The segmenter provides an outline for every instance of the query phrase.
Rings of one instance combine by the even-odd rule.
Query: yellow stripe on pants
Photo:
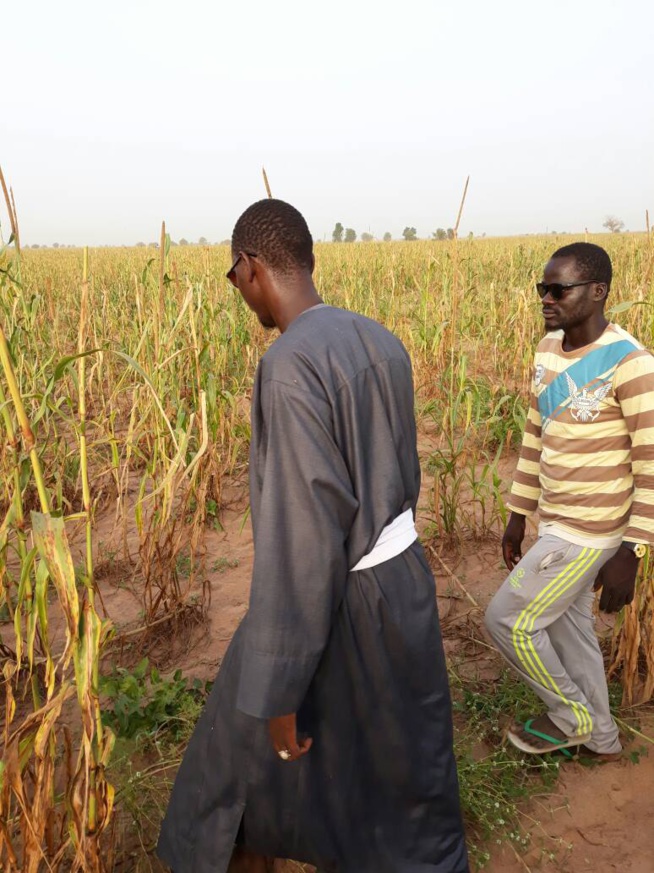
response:
[[[557,590],[553,592],[546,602],[531,616],[530,625],[526,630],[528,637],[528,644],[532,651],[534,658],[540,666],[543,674],[549,681],[554,691],[567,703],[573,708],[579,724],[578,734],[592,733],[593,723],[587,707],[577,701],[568,701],[546,670],[536,651],[530,634],[536,620],[547,608],[567,591],[595,562],[601,553],[600,550],[591,550],[583,568],[577,568],[572,578],[565,580],[566,584],[561,583]]]
[[[585,549],[568,565],[538,594],[534,600],[530,602],[520,614],[513,628],[512,634],[515,650],[525,669],[538,684],[545,685],[537,674],[535,666],[529,664],[530,657],[525,647],[524,657],[521,649],[521,641],[519,642],[517,636],[518,632],[523,630],[520,627],[521,622],[527,617],[529,612],[537,607],[540,601],[545,598],[548,594],[560,581],[564,577],[568,574],[573,572],[584,560],[588,549]]]
[[[552,676],[548,673],[537,653],[531,635],[536,619],[574,584],[597,560],[602,551],[584,548],[581,553],[552,580],[521,613],[514,626],[512,634],[515,650],[527,673],[539,684],[544,687],[551,686],[552,690],[573,710],[578,724],[577,734],[581,735],[592,732],[593,723],[587,707],[578,702],[568,700],[558,687]]]

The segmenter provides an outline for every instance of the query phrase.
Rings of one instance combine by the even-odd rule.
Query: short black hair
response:
[[[313,263],[313,240],[305,219],[296,208],[281,200],[270,198],[253,203],[237,220],[232,236],[232,250],[235,254],[239,252],[254,254],[273,271],[286,274],[303,269],[311,270]]]
[[[604,283],[610,288],[612,277],[612,265],[608,253],[601,247],[593,243],[577,242],[565,246],[559,249],[553,254],[551,258],[573,257],[582,273],[582,278],[586,280],[593,280]]]

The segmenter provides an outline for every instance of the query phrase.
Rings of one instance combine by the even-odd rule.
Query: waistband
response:
[[[367,554],[352,568],[350,572],[370,568],[385,562],[405,551],[418,537],[412,510],[408,509],[401,514],[383,529],[373,549]]]
[[[613,549],[621,544],[624,532],[628,526],[624,525],[619,529],[613,533],[602,536],[588,536],[569,527],[558,522],[545,522],[541,521],[539,525],[538,532],[539,536],[544,536],[549,534],[560,538],[565,541],[579,546],[602,550],[609,549]]]

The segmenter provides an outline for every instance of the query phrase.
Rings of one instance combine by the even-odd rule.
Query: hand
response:
[[[502,541],[502,551],[504,560],[508,569],[511,570],[518,564],[522,557],[521,551],[521,547],[525,534],[525,529],[526,521],[525,516],[512,511]]]
[[[622,545],[619,549],[602,567],[599,572],[593,587],[594,592],[602,588],[599,606],[600,610],[609,613],[620,611],[624,606],[630,604],[634,598],[635,584],[638,568],[638,560],[630,549]]]
[[[313,740],[309,737],[298,740],[297,734],[296,713],[269,719],[269,731],[272,744],[277,754],[284,750],[290,753],[290,757],[284,760],[291,762],[296,760],[306,754],[311,748]]]

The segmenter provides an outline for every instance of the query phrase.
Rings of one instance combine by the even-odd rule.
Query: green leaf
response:
[[[141,284],[145,287],[149,269],[151,265],[155,262],[155,258],[150,258],[147,262],[145,267],[142,273]]]
[[[621,313],[627,311],[634,306],[648,306],[653,305],[645,301],[624,301],[616,305],[608,310],[609,314],[616,314]]]
[[[75,641],[78,637],[80,615],[79,602],[76,586],[74,565],[70,551],[63,518],[38,512],[31,511],[33,537],[40,555],[47,567],[49,575],[55,586],[67,623],[70,638]]]
[[[142,659],[134,670],[134,676],[142,680],[145,676],[148,668],[148,658],[146,657]]]
[[[66,356],[59,361],[56,366],[53,375],[50,377],[43,395],[41,399],[41,403],[38,411],[32,422],[33,425],[39,422],[47,410],[48,401],[54,390],[56,384],[63,376],[72,362],[79,358],[88,356],[103,350],[100,347],[74,355]]]
[[[50,381],[53,384],[61,378],[70,364],[71,363],[76,360],[96,353],[102,351],[101,347],[72,355],[66,356],[59,361],[55,368],[54,373]],[[48,386],[50,388],[50,382]]]

